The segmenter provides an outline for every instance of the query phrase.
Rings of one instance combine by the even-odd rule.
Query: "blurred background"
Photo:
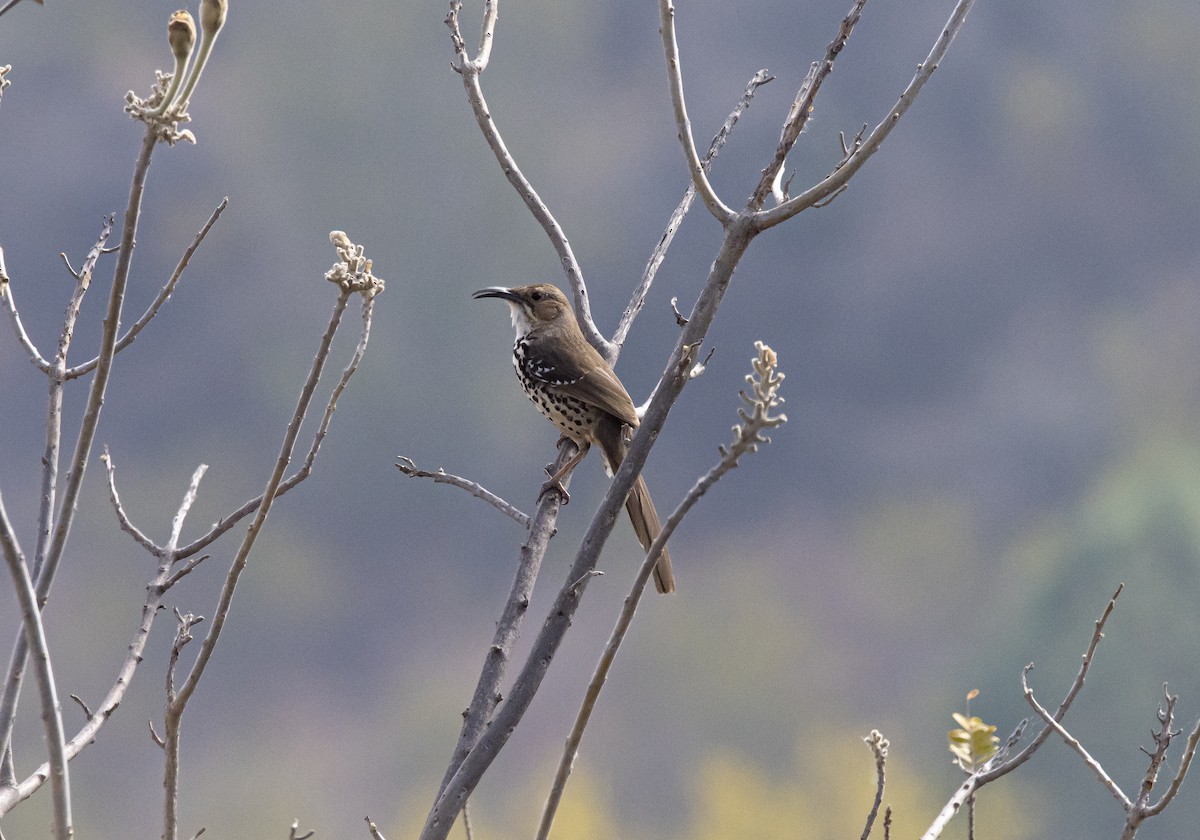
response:
[[[1088,684],[1066,723],[1128,792],[1138,787],[1164,681],[1179,694],[1182,726],[1200,717],[1200,421],[1200,95],[1200,6],[1184,0],[984,1],[909,114],[838,200],[759,237],[740,267],[710,337],[716,355],[679,400],[645,471],[661,512],[671,509],[727,442],[756,338],[778,350],[790,422],[704,498],[672,542],[680,593],[644,602],[582,747],[555,835],[570,838],[858,837],[873,791],[873,760],[860,739],[876,727],[890,739],[894,837],[919,835],[962,778],[945,745],[968,690],[982,689],[970,708],[1006,734],[1029,712],[1019,691],[1024,664],[1043,704],[1058,704],[1112,590],[1126,584]],[[313,477],[278,503],[241,584],[223,641],[184,719],[182,832],[281,838],[294,818],[321,838],[365,836],[364,814],[392,838],[414,836],[440,781],[515,567],[520,529],[464,492],[399,475],[395,456],[469,476],[530,510],[556,439],[511,377],[508,313],[469,294],[484,285],[563,279],[553,251],[486,149],[454,72],[443,3],[297,3],[235,4],[190,109],[198,142],[155,152],[124,322],[139,316],[221,197],[231,203],[154,325],[118,358],[101,424],[129,515],[161,541],[195,466],[209,464],[185,540],[262,489],[332,304],[330,229],[345,229],[386,279],[366,360],[340,405]],[[655,4],[505,0],[484,88],[504,138],[567,232],[586,275],[598,324],[610,332],[687,181],[667,101]],[[14,65],[0,111],[0,240],[24,323],[45,354],[52,352],[72,285],[58,254],[80,264],[107,213],[123,211],[142,130],[121,111],[127,89],[143,95],[170,61],[164,30],[174,2],[64,3],[23,3],[0,19],[0,63]],[[688,1],[677,10],[685,83],[698,142],[705,146],[756,69],[773,71],[713,169],[721,196],[739,207],[769,156],[796,88],[847,12],[848,0]],[[152,560],[117,529],[96,449],[47,619],[60,689],[96,704],[111,682],[136,623]],[[479,838],[530,837],[577,703],[634,573],[637,544],[623,519],[541,693],[471,803]],[[841,157],[836,135],[882,119],[945,23],[951,1],[869,4],[792,157],[796,187],[820,179]],[[174,626],[164,613],[126,702],[72,767],[79,837],[156,837],[161,831],[161,755],[145,725],[161,719],[165,663]],[[981,837],[1116,837],[1124,814],[1063,744],[1051,740],[1027,767],[981,794]],[[0,490],[28,551],[33,542],[47,388],[5,324],[0,329]],[[689,310],[719,245],[719,226],[698,207],[685,222],[617,367],[638,403],[649,393],[677,336],[668,301]],[[593,456],[578,471],[542,574],[520,651],[533,636],[607,481]],[[241,526],[168,599],[168,605],[209,616]],[[1140,837],[1190,837],[1200,815],[1200,778]],[[93,355],[113,263],[103,262],[76,335],[74,361]],[[4,820],[9,840],[46,835],[48,790]],[[16,759],[25,773],[43,756],[33,693],[26,689]],[[68,389],[66,441],[73,441],[85,384]],[[18,628],[14,598],[0,597],[3,639]],[[355,340],[353,318],[338,343],[338,371]],[[462,22],[473,45],[481,10],[470,4]]]

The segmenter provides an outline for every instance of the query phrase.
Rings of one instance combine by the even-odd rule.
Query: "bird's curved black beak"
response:
[[[491,297],[503,299],[511,302],[515,302],[519,301],[519,297],[511,289],[504,287],[489,287],[475,292],[471,295],[473,299],[479,299]]]

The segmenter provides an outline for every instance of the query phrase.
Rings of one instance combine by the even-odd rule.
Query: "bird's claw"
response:
[[[545,470],[550,477],[542,486],[537,498],[537,503],[540,504],[548,493],[553,491],[558,493],[563,506],[569,504],[570,500],[570,496],[560,479],[555,478],[555,473],[553,472],[552,465],[547,465]]]

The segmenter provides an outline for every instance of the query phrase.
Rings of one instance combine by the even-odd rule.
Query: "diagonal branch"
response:
[[[68,764],[62,718],[45,631],[34,585],[28,566],[16,540],[11,523],[0,497],[0,545],[13,582],[13,589],[20,608],[25,638],[32,653],[34,676],[41,699],[42,717],[49,756],[48,761],[52,792],[53,836],[58,840],[70,840],[73,832]]]
[[[161,307],[170,297],[195,252],[228,204],[227,196],[220,203],[197,234],[191,244],[184,252],[171,276],[148,308],[142,315],[116,343],[115,352],[120,352],[132,343],[143,329],[158,312]],[[63,377],[69,380],[85,375],[95,369],[99,361],[99,356],[84,363],[65,370]]]
[[[652,252],[643,272],[641,280],[623,314],[613,337],[613,343],[618,347],[623,346],[634,319],[641,309],[658,270],[677,232],[694,201],[695,193],[695,183],[689,183],[683,197],[670,217],[665,230]],[[744,111],[748,108],[758,88],[775,79],[767,70],[761,69],[751,78],[742,96],[715,136],[700,163],[706,173]]]
[[[399,461],[396,465],[401,472],[409,477],[428,478],[437,483],[442,483],[457,487],[486,502],[528,529],[531,521],[529,516],[501,497],[490,491],[478,483],[459,476],[447,473],[441,468],[433,472],[417,468],[413,460],[405,456],[398,456]]]
[[[358,343],[350,361],[344,369],[337,385],[333,390],[326,404],[321,421],[311,443],[303,463],[299,469],[280,484],[275,494],[277,499],[309,477],[323,441],[329,430],[339,397],[356,371],[365,352],[370,333],[374,298],[364,295],[362,311],[362,325]],[[265,497],[261,494],[244,503],[241,507],[223,517],[204,535],[177,550],[177,557],[181,559],[194,555],[214,542],[244,518],[258,509]]]
[[[697,482],[663,524],[660,532],[652,541],[585,692],[584,699],[566,743],[542,817],[536,840],[547,840],[560,801],[579,749],[582,737],[619,649],[631,625],[638,603],[668,541],[688,513],[705,493],[727,472],[737,466],[742,455],[755,452],[760,444],[770,442],[764,431],[786,423],[786,415],[770,413],[783,402],[777,391],[784,377],[776,371],[776,357],[774,351],[760,341],[755,343],[759,355],[753,361],[755,373],[746,377],[755,396],[741,392],[740,397],[751,409],[751,415],[740,407],[738,413],[740,422],[734,426],[734,440],[729,447],[720,446],[721,460]]]
[[[919,65],[916,73],[885,118],[875,127],[863,141],[838,167],[819,183],[775,208],[755,214],[758,230],[770,228],[817,204],[843,188],[850,179],[879,148],[895,126],[908,110],[945,56],[952,42],[963,27],[974,0],[957,0],[947,23],[940,33],[924,62]]]
[[[563,230],[539,194],[517,164],[502,137],[484,97],[479,77],[486,64],[486,56],[482,51],[479,59],[472,61],[468,55],[458,22],[461,0],[451,0],[449,13],[445,21],[450,30],[458,62],[452,66],[461,76],[468,100],[479,127],[506,177],[546,234],[557,254],[574,296],[576,312],[580,326],[588,340],[611,364],[616,359],[616,347],[601,334],[591,316],[590,305],[582,271]],[[485,8],[484,45],[489,52],[498,10],[498,0],[489,0]]]
[[[784,125],[774,157],[765,169],[751,199],[751,206],[759,210],[780,178],[788,155],[805,127],[813,110],[813,104],[822,84],[832,71],[836,59],[847,42],[860,17],[867,0],[855,0],[850,11],[841,22],[838,33],[828,46],[823,60],[812,66],[794,100]]]
[[[12,295],[11,284],[5,265],[3,248],[0,248],[0,302],[9,312],[17,338],[32,363],[43,373],[49,374],[52,368],[51,363],[43,357],[25,329]]]
[[[1085,749],[1080,741],[1072,735],[1036,700],[1027,680],[1027,675],[1032,666],[1027,666],[1023,669],[1021,678],[1023,694],[1028,703],[1046,723],[1048,728],[1056,732],[1080,757],[1084,762],[1096,775],[1100,781],[1118,801],[1127,812],[1134,807],[1128,797],[1108,774],[1100,763]]]

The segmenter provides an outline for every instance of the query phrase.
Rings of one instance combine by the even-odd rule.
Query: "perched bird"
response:
[[[501,298],[509,304],[516,337],[513,353],[514,369],[525,392],[543,415],[556,424],[562,434],[576,443],[580,451],[547,481],[542,492],[556,489],[568,498],[560,483],[595,443],[600,449],[607,473],[613,475],[623,460],[627,450],[627,431],[640,423],[631,398],[609,364],[583,336],[569,301],[557,287],[547,284],[535,284],[512,288],[492,287],[475,292],[473,298]],[[639,474],[625,502],[637,538],[646,550],[662,527],[644,480]],[[654,570],[655,586],[660,593],[672,593],[675,589],[670,557],[665,547]]]

